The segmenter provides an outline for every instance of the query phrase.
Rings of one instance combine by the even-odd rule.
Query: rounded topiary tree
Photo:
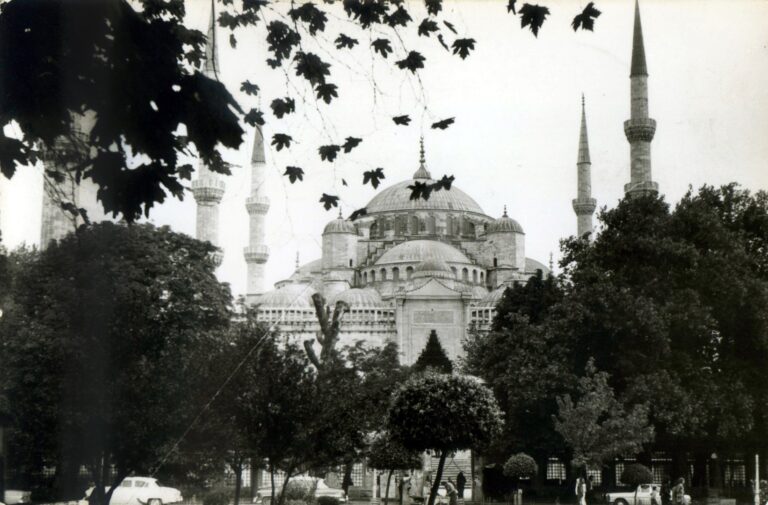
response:
[[[513,478],[516,486],[521,478],[530,478],[535,476],[538,471],[538,466],[534,458],[524,453],[518,453],[513,455],[505,462],[503,470],[504,475]]]
[[[393,439],[389,433],[385,432],[376,437],[371,446],[368,461],[369,466],[376,469],[388,472],[384,497],[384,504],[388,504],[388,498],[390,483],[392,475],[395,470],[407,470],[421,467],[422,462],[419,452],[405,448],[400,441]]]
[[[635,464],[626,465],[620,476],[620,480],[624,483],[634,488],[634,504],[636,505],[637,501],[637,487],[641,484],[653,483],[653,474],[651,470],[644,465],[635,463]]]
[[[432,451],[439,456],[439,462],[430,493],[428,505],[433,505],[441,479],[447,455],[452,452],[486,446],[500,432],[502,425],[502,415],[492,392],[475,377],[428,373],[412,377],[395,393],[388,417],[388,424],[391,435],[408,449],[419,451]]]

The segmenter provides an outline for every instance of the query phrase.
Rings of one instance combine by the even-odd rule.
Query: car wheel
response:
[[[147,505],[162,505],[162,500],[160,499],[154,498],[156,499],[152,499],[148,500]]]
[[[620,498],[614,501],[614,505],[628,505],[628,502],[625,500]],[[150,505],[152,505],[151,503]]]

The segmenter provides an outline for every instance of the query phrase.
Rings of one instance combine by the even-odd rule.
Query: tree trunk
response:
[[[270,505],[275,505],[275,470],[274,466],[270,461],[269,466],[270,477],[271,489],[271,496]]]
[[[389,492],[390,482],[393,472],[394,471],[390,469],[388,474],[386,486],[384,496],[384,505],[388,505],[388,494]]]
[[[242,485],[242,473],[243,465],[241,461],[239,464],[234,465],[233,469],[235,470],[235,478],[234,501],[234,505],[239,505],[241,491]]]
[[[285,472],[285,479],[282,486],[280,495],[278,497],[277,505],[284,505],[285,501],[285,492],[287,488],[289,481],[293,471],[292,469]]]
[[[346,462],[344,469],[344,474],[342,480],[342,487],[346,496],[348,496],[351,479],[351,475],[354,463],[352,462]]]
[[[447,450],[441,451],[438,467],[431,487],[428,505],[434,505],[437,494],[441,480],[447,454]]]

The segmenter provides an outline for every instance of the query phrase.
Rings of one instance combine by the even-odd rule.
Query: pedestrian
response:
[[[458,492],[456,487],[451,478],[448,478],[448,481],[444,483],[444,484],[448,498],[448,505],[458,505]]]
[[[685,490],[684,487],[685,480],[682,477],[677,480],[675,486],[671,489],[672,501],[673,505],[684,505]]]
[[[458,493],[458,498],[463,499],[464,497],[464,492],[466,484],[466,478],[462,471],[460,471],[457,476],[456,485]]]
[[[580,505],[586,505],[586,496],[587,488],[585,480],[583,477],[578,477],[576,482],[575,493],[577,497],[578,503]]]
[[[652,485],[651,493],[650,497],[651,503],[651,505],[662,505],[661,500],[661,496],[659,487],[655,485]]]

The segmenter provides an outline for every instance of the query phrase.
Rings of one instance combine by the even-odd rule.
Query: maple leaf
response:
[[[371,45],[374,49],[375,52],[379,52],[384,58],[387,58],[388,54],[392,52],[393,50],[388,39],[379,38],[373,41]]]
[[[293,166],[287,166],[285,171],[283,175],[289,177],[289,181],[293,184],[298,180],[303,181],[304,172],[302,168]]]
[[[584,30],[588,30],[593,31],[595,18],[599,17],[602,12],[594,8],[594,2],[589,2],[580,14],[574,17],[572,24],[573,30],[576,31],[580,26]]]
[[[373,24],[377,24],[381,22],[381,18],[386,15],[386,8],[385,3],[381,1],[359,0],[345,0],[343,3],[344,9],[348,16],[358,21],[363,29],[367,29]]]
[[[463,60],[468,56],[470,51],[475,49],[475,39],[471,38],[464,38],[462,39],[457,39],[452,43],[453,50],[453,54],[458,54]]]
[[[338,207],[338,202],[339,198],[338,196],[330,195],[323,193],[319,201],[324,205],[325,210],[329,210],[333,207]]]
[[[359,218],[364,216],[367,215],[367,209],[364,207],[354,211],[348,218],[350,221],[354,221]]]
[[[300,35],[286,24],[280,21],[271,21],[267,27],[267,32],[266,40],[268,44],[268,50],[274,54],[274,59],[267,60],[272,68],[280,66],[283,60],[289,58],[294,47],[298,45],[301,39]]]
[[[530,29],[536,37],[547,16],[550,14],[549,10],[546,6],[533,5],[526,3],[520,8],[521,22],[521,27],[530,26]]]
[[[410,123],[411,119],[408,115],[403,115],[399,116],[396,116],[392,118],[394,123],[397,125],[406,125],[406,126]]]
[[[317,98],[322,99],[327,105],[331,102],[334,97],[338,97],[337,86],[331,83],[324,83],[322,84],[318,84],[315,88]]]
[[[425,0],[425,3],[428,14],[437,16],[442,9],[442,0]]]
[[[438,38],[437,36],[439,42],[445,50],[450,50],[443,38],[442,34],[438,34]]]
[[[322,160],[326,160],[332,162],[334,161],[337,155],[341,148],[339,145],[326,145],[319,147],[318,151]]]
[[[241,83],[240,91],[245,93],[248,95],[257,95],[259,91],[259,86],[247,80]]]
[[[439,31],[439,28],[436,22],[428,18],[423,19],[418,28],[418,36],[425,36],[429,37],[431,33]]]
[[[350,151],[356,147],[361,143],[362,139],[353,137],[346,137],[345,142],[342,147],[345,153],[349,153]]]
[[[279,151],[283,149],[284,147],[289,148],[292,140],[292,137],[286,134],[281,133],[277,133],[273,135],[271,144],[275,146],[276,150]]]
[[[454,25],[453,24],[449,22],[444,20],[443,22],[445,26],[455,34],[457,33],[457,32]]]
[[[229,41],[230,45],[232,48],[236,48],[237,46],[237,41],[235,36],[234,33],[231,33],[229,37]]]
[[[307,53],[300,51],[295,54],[294,60],[296,63],[296,76],[302,76],[312,84],[325,83],[325,76],[330,75],[330,64],[324,62],[320,57],[313,53]]]
[[[242,0],[242,6],[244,10],[259,10],[260,8],[268,5],[268,0]]]
[[[337,49],[348,48],[352,48],[358,44],[358,40],[350,37],[342,33],[335,39],[336,47]]]
[[[342,181],[342,185],[344,186],[348,186],[348,185],[347,181],[343,178],[340,180]]]
[[[282,99],[276,99],[271,102],[270,106],[272,110],[274,115],[279,119],[283,117],[284,115],[292,113],[295,111],[295,100],[289,97]]]
[[[308,24],[310,35],[315,35],[317,31],[324,31],[327,20],[326,14],[315,6],[312,2],[303,3],[300,7],[291,9],[287,12],[294,21],[300,20],[303,22]]]
[[[434,123],[431,126],[432,129],[439,129],[443,130],[447,129],[450,125],[454,123],[455,118],[451,117]]]
[[[402,6],[398,6],[398,7],[392,14],[384,16],[388,25],[392,27],[401,26],[406,26],[408,22],[412,21],[412,19],[408,12]]]
[[[431,185],[424,182],[418,181],[413,181],[415,183],[406,187],[411,190],[410,200],[414,200],[421,199],[428,200],[430,196],[432,189]]]
[[[375,190],[380,184],[381,180],[382,179],[386,178],[383,172],[383,168],[376,168],[375,170],[367,171],[363,172],[363,186],[369,182]]]
[[[263,113],[257,109],[252,108],[243,118],[246,123],[252,126],[257,126],[255,125],[263,126],[265,123],[263,117]]]
[[[516,5],[515,5],[517,0],[510,0],[508,1],[507,10],[509,14],[510,10],[512,13],[516,15],[517,13],[516,9]]]
[[[425,59],[419,52],[415,51],[410,51],[408,55],[405,59],[397,61],[396,63],[399,68],[403,69],[407,69],[414,73],[420,68],[424,68],[424,63]]]
[[[436,181],[433,185],[434,189],[438,191],[443,189],[450,190],[453,182],[454,182],[455,178],[453,175],[449,176],[443,176],[440,180]]]

